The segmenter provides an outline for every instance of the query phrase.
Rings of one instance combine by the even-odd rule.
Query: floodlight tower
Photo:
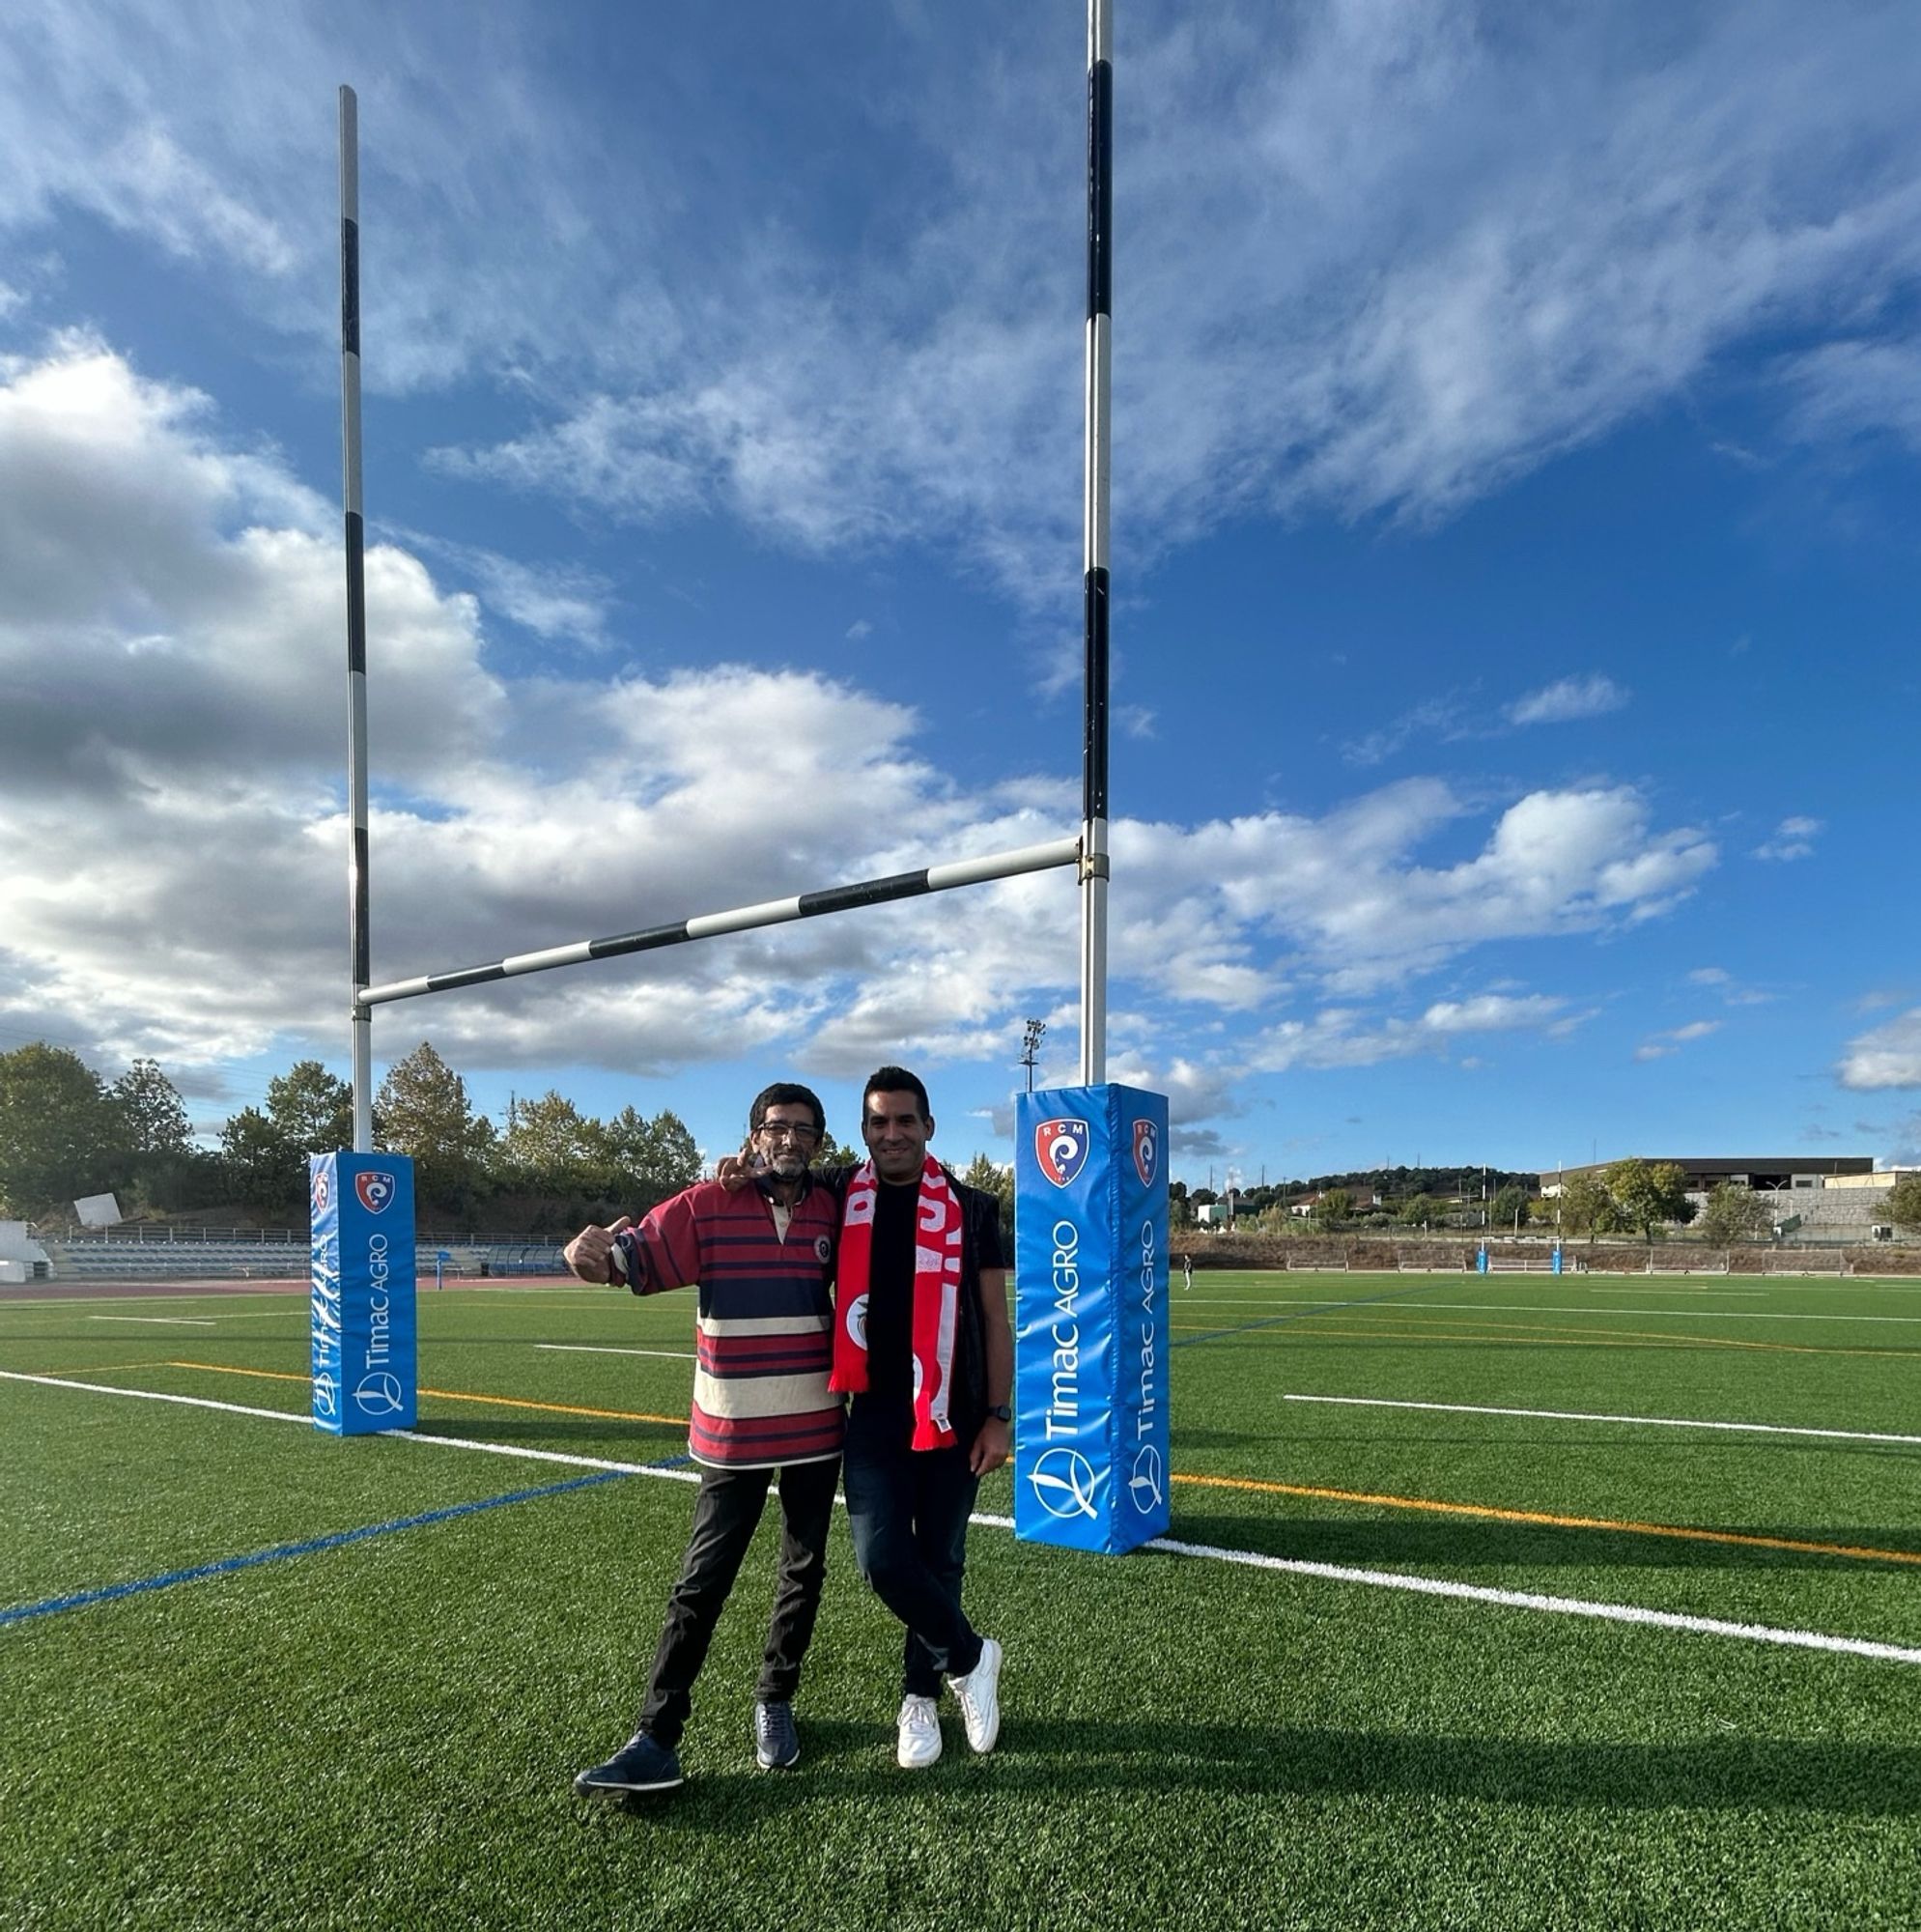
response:
[[[1033,1089],[1036,1061],[1040,1043],[1047,1031],[1046,1024],[1037,1018],[1030,1018],[1025,1021],[1024,1049],[1021,1062],[1027,1072],[1027,1091],[1031,1093]]]

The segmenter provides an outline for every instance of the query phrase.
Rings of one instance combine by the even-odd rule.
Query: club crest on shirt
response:
[[[1039,1122],[1034,1133],[1035,1154],[1043,1175],[1056,1186],[1064,1188],[1072,1182],[1086,1162],[1089,1146],[1088,1124],[1085,1120],[1060,1118]]]
[[[1135,1167],[1143,1185],[1152,1186],[1158,1164],[1158,1132],[1156,1123],[1150,1120],[1135,1120],[1132,1124],[1132,1149]]]

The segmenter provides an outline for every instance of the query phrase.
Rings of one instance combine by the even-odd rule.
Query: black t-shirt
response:
[[[912,1311],[916,1260],[918,1183],[892,1184],[883,1180],[877,1185],[865,1325],[870,1400],[907,1406],[912,1399]],[[990,1196],[972,1190],[961,1194],[967,1215],[966,1244],[977,1271],[1005,1267],[1000,1231],[998,1203]],[[956,1381],[965,1385],[956,1356]],[[963,1320],[957,1332],[964,1337],[968,1324]]]

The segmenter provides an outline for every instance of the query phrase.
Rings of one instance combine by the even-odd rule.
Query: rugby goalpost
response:
[[[347,588],[350,1024],[354,1152],[372,1153],[372,1014],[380,1005],[1059,867],[1076,867],[1080,888],[1080,1081],[1086,1087],[1104,1082],[1107,977],[1109,696],[1109,515],[1111,377],[1112,69],[1111,0],[1088,0],[1088,129],[1084,431],[1084,698],[1082,823],[1073,837],[641,927],[625,933],[550,945],[490,962],[374,984],[371,978],[366,638],[360,404],[360,312],[357,102],[352,87],[339,88],[339,144],[344,547]]]
[[[316,1155],[311,1165],[315,1423],[343,1434],[414,1423],[412,1163],[373,1153],[371,1014],[381,1005],[1072,865],[1080,885],[1080,1084],[1016,1096],[1015,1534],[1024,1539],[1118,1554],[1168,1531],[1169,1393],[1167,1097],[1106,1081],[1109,786],[1109,545],[1113,68],[1111,0],[1088,0],[1084,450],[1084,682],[1081,827],[1074,837],[528,951],[485,963],[373,984],[370,962],[366,636],[360,433],[360,327],[357,104],[351,86],[339,89],[343,502],[348,610],[350,949],[353,1151]]]

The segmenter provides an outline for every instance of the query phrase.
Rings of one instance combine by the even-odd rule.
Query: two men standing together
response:
[[[820,1601],[837,1460],[844,1449],[846,1499],[860,1571],[905,1628],[896,1758],[905,1769],[931,1766],[943,1751],[937,1701],[944,1679],[956,1695],[971,1747],[988,1752],[998,1739],[1001,1644],[975,1632],[961,1605],[966,1532],[979,1479],[1010,1455],[1012,1351],[997,1202],[958,1181],[926,1151],[935,1127],[924,1085],[903,1067],[882,1066],[863,1090],[862,1134],[869,1158],[856,1166],[809,1171],[826,1127],[820,1101],[807,1088],[780,1082],[756,1096],[749,1114],[749,1181],[703,1181],[653,1208],[638,1224],[586,1229],[565,1250],[577,1276],[647,1293],[698,1283],[697,1353],[689,1447],[702,1471],[692,1531],[635,1734],[609,1760],[579,1775],[577,1792],[610,1795],[671,1789],[683,1781],[677,1751],[694,1682],[777,1472],[783,1529],[775,1603],[756,1695],[756,1761],[767,1770],[792,1769],[801,1752],[791,1706]]]

